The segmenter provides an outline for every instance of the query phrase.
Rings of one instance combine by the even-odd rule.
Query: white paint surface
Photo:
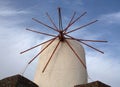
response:
[[[40,86],[38,87],[74,87],[74,85],[82,84],[87,83],[87,71],[82,64],[78,59],[76,56],[67,44],[68,43],[62,42],[61,42],[55,53],[52,58],[46,69],[44,73],[42,73],[42,71],[45,65],[49,59],[51,55],[59,40],[57,39],[45,50],[44,51],[39,57],[38,65],[36,70],[35,79],[34,77],[34,82]],[[77,41],[69,40],[68,41],[73,48],[80,57],[82,61],[83,61],[85,65],[86,64],[85,59],[85,53],[83,48]],[[46,46],[49,42],[47,43],[43,46],[42,45],[42,49]]]

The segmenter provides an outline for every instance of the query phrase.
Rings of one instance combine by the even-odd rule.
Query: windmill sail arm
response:
[[[85,12],[83,13],[70,24],[72,25],[73,24],[86,14],[88,12]]]
[[[104,42],[105,43],[109,41],[104,40],[91,40],[81,39],[77,39],[81,41],[92,42]]]
[[[86,43],[82,41],[80,41],[80,40],[73,37],[69,35],[65,35],[71,38],[71,40],[75,40],[78,41],[83,44],[99,52],[103,54],[104,54],[104,52],[90,45],[89,45]]]
[[[33,20],[49,28],[50,29],[51,29],[58,32],[56,29],[42,22],[41,21],[34,18],[31,19]]]
[[[70,23],[70,27],[72,25],[82,17],[88,12],[85,12],[83,13],[77,18],[72,22]]]
[[[104,54],[104,52],[92,46],[87,44],[84,42],[80,41],[81,43],[97,51],[103,54]]]
[[[76,12],[74,12],[72,17],[66,28],[65,27],[64,32],[68,31],[67,30],[71,25],[74,18],[76,14]]]
[[[107,43],[109,41],[103,40],[92,40],[80,39],[74,38],[80,41],[87,42],[100,42]],[[66,34],[67,37],[69,37],[69,38],[65,38],[68,39],[72,39],[70,37],[71,36]]]
[[[86,69],[86,65],[84,63],[76,52],[67,40],[65,40],[65,41],[70,48],[77,57],[80,62],[81,62],[85,69]]]
[[[82,14],[72,22],[71,22],[67,28],[64,30],[67,31],[70,26],[71,26],[83,16],[88,12],[85,12]]]
[[[61,8],[58,8],[58,12],[59,22],[59,30],[63,30],[62,23],[62,19],[61,12]]]
[[[54,38],[51,39],[46,41],[37,45],[30,48],[19,53],[22,54],[35,48],[39,46],[48,42],[52,40],[54,40]]]
[[[51,40],[51,42],[42,49],[36,56],[31,59],[33,60],[30,60],[28,64],[29,64],[42,53],[48,46],[51,46],[49,45],[53,43],[52,42],[57,38],[53,38],[55,39]]]
[[[70,31],[66,32],[66,34],[73,32],[85,27],[90,25],[98,21],[99,20],[96,20],[92,21],[86,24],[74,29]]]
[[[79,39],[75,38],[78,40],[84,42],[100,42],[107,43],[109,41],[103,40],[89,40],[83,39]],[[66,39],[70,39],[72,38],[66,37]],[[67,35],[66,34],[66,36],[67,36]]]
[[[69,27],[71,26],[83,16],[88,12],[85,12],[82,14],[72,22],[68,25],[70,26],[67,26],[68,27],[64,30],[67,31]]]
[[[59,32],[58,28],[57,27],[48,13],[46,13],[47,16],[50,21],[58,32]]]
[[[30,29],[27,28],[26,30],[37,33],[49,36],[56,37],[55,35],[50,34],[37,31]]]
[[[42,71],[43,74],[48,65],[50,61],[55,53],[55,52],[57,49],[60,43],[60,41],[59,41],[56,46],[51,55],[48,61]]]

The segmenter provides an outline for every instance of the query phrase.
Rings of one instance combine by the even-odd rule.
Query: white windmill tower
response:
[[[67,26],[68,27],[63,28],[62,25],[62,21],[61,10],[59,7],[58,9],[59,23],[59,27],[57,27],[48,13],[46,13],[47,16],[51,23],[52,23],[53,27],[50,26],[34,18],[31,18],[35,21],[59,33],[60,34],[56,35],[40,32],[35,30],[27,29],[26,30],[41,34],[49,36],[52,36],[53,38],[37,45],[26,50],[21,52],[21,54],[26,52],[39,46],[42,45],[42,49],[40,51],[28,64],[29,65],[33,60],[39,56],[39,59],[36,71],[36,73],[33,81],[41,87],[74,87],[74,85],[83,84],[87,83],[87,78],[88,78],[86,66],[85,55],[84,49],[81,44],[83,44],[99,52],[104,53],[96,48],[87,44],[86,42],[106,42],[108,41],[98,40],[90,40],[78,39],[71,36],[68,34],[70,33],[78,30],[94,23],[98,21],[96,20],[92,21],[86,24],[72,30],[69,30],[70,27],[83,16],[87,13],[85,12],[75,19],[75,17],[74,19],[76,13],[73,14],[70,21]]]

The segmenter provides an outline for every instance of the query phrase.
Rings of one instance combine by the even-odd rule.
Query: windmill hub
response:
[[[59,30],[59,37],[60,41],[64,41],[65,39],[64,34],[62,29],[60,32]]]

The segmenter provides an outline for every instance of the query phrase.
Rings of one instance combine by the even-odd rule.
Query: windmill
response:
[[[87,83],[87,70],[85,58],[85,54],[84,49],[81,44],[85,45],[95,50],[96,51],[101,53],[104,54],[104,52],[88,44],[87,42],[106,42],[108,41],[100,40],[91,40],[79,39],[74,37],[70,35],[69,34],[75,31],[79,30],[92,24],[98,21],[98,20],[91,21],[88,23],[74,29],[70,30],[69,29],[73,24],[77,22],[80,18],[84,16],[87,12],[82,13],[81,15],[76,18],[75,19],[76,12],[74,12],[67,26],[68,27],[63,28],[62,23],[62,21],[61,8],[58,8],[58,12],[59,26],[56,26],[56,25],[49,14],[47,12],[46,15],[53,26],[53,27],[50,26],[35,18],[31,18],[36,22],[37,22],[46,27],[58,33],[58,35],[55,35],[38,31],[27,28],[26,30],[40,34],[53,37],[53,38],[46,41],[30,48],[21,52],[20,54],[22,54],[31,50],[37,47],[42,45],[42,48],[39,53],[32,58],[28,63],[28,65],[32,63],[31,62],[39,56],[38,66],[37,67],[35,76],[34,80],[36,84],[37,84],[41,87],[74,87],[74,85],[83,84]]]

